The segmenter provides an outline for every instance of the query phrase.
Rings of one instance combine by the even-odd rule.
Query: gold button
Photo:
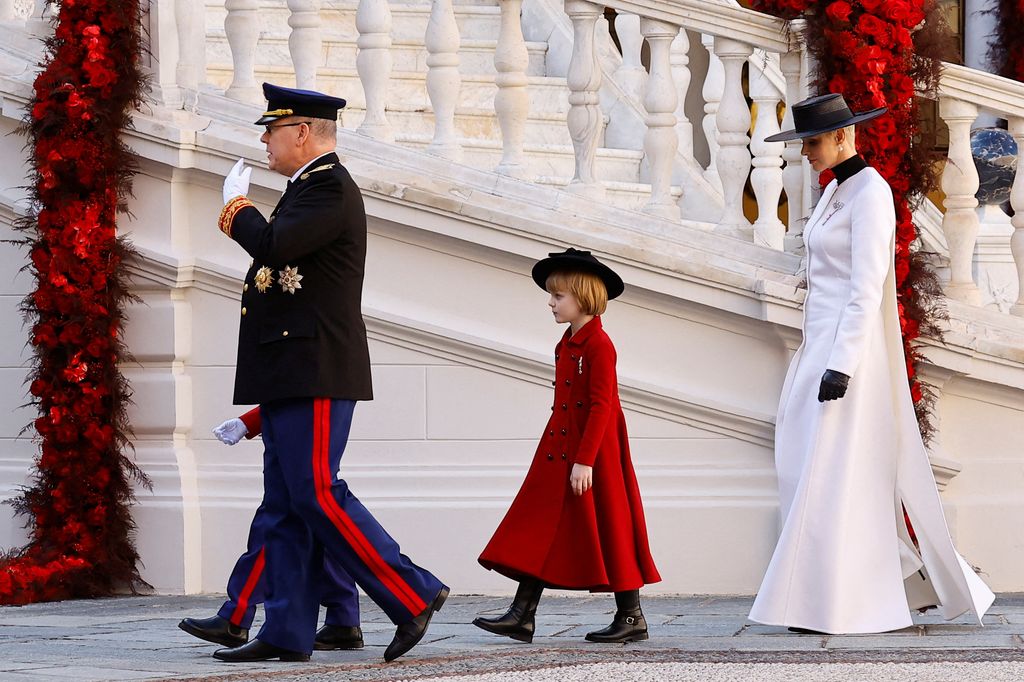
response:
[[[244,307],[242,307],[241,310],[241,315],[244,316],[247,314],[247,309]]]
[[[282,332],[282,336],[287,337],[289,333],[286,329],[285,331]]]
[[[247,283],[243,285],[243,292],[247,292],[249,288]]]

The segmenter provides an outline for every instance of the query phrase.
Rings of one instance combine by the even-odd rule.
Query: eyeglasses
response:
[[[303,124],[307,125],[311,125],[313,123],[310,121],[304,121],[300,122],[297,122],[285,124],[273,125],[265,125],[265,131],[267,135],[271,135],[273,130],[279,128],[298,126]]]

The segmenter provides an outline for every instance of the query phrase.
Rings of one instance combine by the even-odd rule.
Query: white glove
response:
[[[226,421],[213,429],[213,433],[219,440],[228,445],[236,445],[248,432],[247,428],[243,422],[238,418],[234,418]]]
[[[223,188],[223,199],[226,204],[237,196],[247,196],[252,169],[244,165],[244,159],[239,159],[225,178]]]

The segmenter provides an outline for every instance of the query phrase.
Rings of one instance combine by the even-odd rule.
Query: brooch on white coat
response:
[[[293,268],[286,265],[284,270],[279,271],[279,282],[284,292],[294,294],[296,289],[302,289],[300,281],[304,277],[298,273],[298,267]]]

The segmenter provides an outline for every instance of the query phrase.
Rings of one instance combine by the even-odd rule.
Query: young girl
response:
[[[506,515],[479,559],[482,565],[520,582],[509,612],[498,618],[476,618],[473,624],[491,632],[529,643],[533,638],[535,613],[544,587],[614,592],[617,609],[612,625],[585,636],[593,642],[629,642],[649,638],[639,601],[639,587],[661,580],[650,554],[640,494],[629,453],[625,422],[618,395],[615,350],[600,321],[608,300],[619,296],[624,288],[621,278],[586,251],[569,249],[536,263],[532,273],[535,282],[550,293],[549,304],[557,323],[570,325],[555,350],[555,392],[552,413],[524,483]]]

